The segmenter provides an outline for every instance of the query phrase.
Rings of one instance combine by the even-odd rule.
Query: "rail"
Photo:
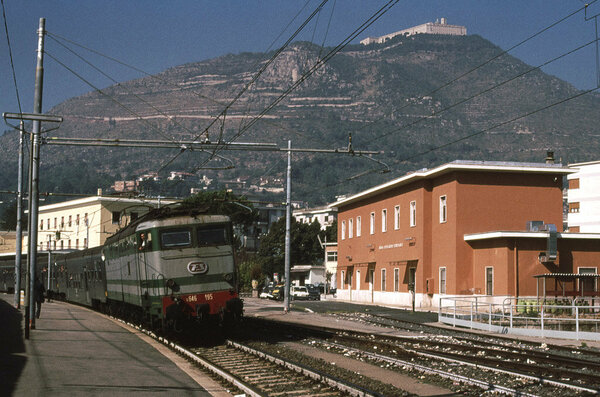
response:
[[[498,333],[542,337],[551,337],[568,339],[600,341],[600,301],[591,299],[546,299],[505,297],[501,304],[486,296],[475,296],[473,297],[441,297],[439,306],[438,321],[454,326],[458,326]]]

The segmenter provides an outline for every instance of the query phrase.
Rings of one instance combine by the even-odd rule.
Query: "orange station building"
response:
[[[562,233],[563,209],[563,178],[574,171],[559,164],[470,161],[459,160],[431,169],[414,172],[330,204],[338,209],[338,240],[337,299],[375,303],[431,307],[438,306],[440,297],[453,295],[488,296],[491,301],[501,302],[507,297],[535,296],[544,293],[566,292],[554,284],[544,285],[545,291],[540,291],[537,276],[550,273],[596,273],[600,260],[600,234],[580,233]],[[592,289],[599,290],[596,277]]]

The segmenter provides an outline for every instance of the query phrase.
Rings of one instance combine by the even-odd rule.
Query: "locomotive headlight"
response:
[[[178,292],[179,291],[179,287],[176,282],[172,279],[168,279],[166,282],[166,287],[170,289],[174,292]]]
[[[233,275],[232,273],[228,273],[224,275],[225,280],[229,282],[233,280]]]

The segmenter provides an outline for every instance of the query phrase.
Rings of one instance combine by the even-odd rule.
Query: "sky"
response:
[[[40,17],[46,18],[46,30],[55,37],[61,37],[152,74],[177,65],[209,59],[231,53],[264,52],[281,47],[323,0],[229,0],[211,1],[189,0],[100,0],[2,0],[5,18],[1,18],[0,41],[0,112],[19,112],[18,89],[22,112],[32,112],[36,61],[37,31]],[[382,35],[445,17],[449,24],[466,26],[468,34],[477,34],[506,50],[583,7],[582,0],[405,0],[401,0],[352,42],[356,44],[365,37]],[[69,98],[112,85],[114,80],[123,81],[143,77],[143,73],[120,65],[70,44],[72,48],[111,78],[104,76],[61,47],[55,39],[47,36],[45,44],[43,113]],[[297,38],[332,47],[340,43],[388,1],[329,0],[318,15],[307,24]],[[593,17],[586,20],[583,10],[509,52],[531,65],[538,65],[595,39],[596,35]],[[581,90],[597,87],[596,48],[595,44],[548,65],[542,70],[569,82]],[[589,1],[588,18],[600,13],[600,2]],[[7,26],[17,83],[15,87],[5,26]]]

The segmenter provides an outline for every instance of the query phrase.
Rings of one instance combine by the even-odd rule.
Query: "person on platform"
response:
[[[34,297],[36,305],[36,318],[40,318],[41,311],[41,307],[44,300],[44,295],[45,289],[43,283],[36,277],[34,289]]]

